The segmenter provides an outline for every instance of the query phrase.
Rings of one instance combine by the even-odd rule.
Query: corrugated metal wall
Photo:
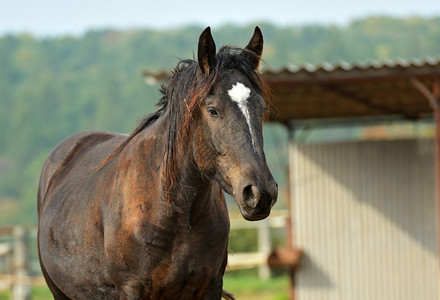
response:
[[[293,164],[291,169],[293,230],[295,246],[304,250],[305,254],[301,267],[296,276],[296,300],[329,299],[345,300],[379,299],[388,300],[435,300],[439,299],[439,266],[436,235],[436,224],[434,186],[434,144],[432,140],[403,140],[399,141],[385,141],[351,142],[328,144],[290,144],[289,156]]]

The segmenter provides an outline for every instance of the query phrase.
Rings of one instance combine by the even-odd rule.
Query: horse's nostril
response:
[[[259,188],[253,185],[247,185],[243,190],[243,199],[247,206],[254,208],[257,206],[260,199],[260,193]]]

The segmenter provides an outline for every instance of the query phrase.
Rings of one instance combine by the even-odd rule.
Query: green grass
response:
[[[281,276],[272,278],[268,280],[263,280],[254,275],[242,275],[240,276],[228,275],[228,272],[224,278],[224,289],[233,294],[237,300],[289,300],[289,280],[287,276]]]
[[[49,300],[53,299],[53,297],[48,287],[33,287],[32,290],[32,300]]]
[[[0,291],[0,300],[9,300],[10,298],[10,293],[7,291]]]
[[[31,299],[34,300],[53,300],[53,297],[48,287],[33,286],[31,290]],[[0,300],[12,300],[11,292],[8,290],[3,290],[5,291],[0,291]]]
[[[224,289],[233,294],[237,300],[287,300],[289,299],[288,295],[289,281],[287,276],[279,276],[266,280],[259,279],[254,272],[242,272],[237,274],[236,272],[227,272],[224,278]],[[52,295],[47,287],[37,287],[33,286],[31,291],[32,295],[31,300],[54,300]],[[0,300],[10,300],[12,299],[10,291],[0,291]]]

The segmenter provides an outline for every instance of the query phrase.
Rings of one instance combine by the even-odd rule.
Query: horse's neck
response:
[[[130,161],[130,171],[125,178],[129,183],[125,182],[124,185],[135,187],[140,190],[144,197],[156,202],[152,205],[158,212],[162,212],[166,216],[182,216],[182,222],[190,222],[192,218],[211,210],[212,201],[209,201],[213,192],[213,188],[219,189],[217,185],[203,179],[200,171],[194,163],[191,152],[189,141],[182,141],[176,149],[179,159],[175,169],[174,180],[171,185],[166,183],[165,173],[164,155],[167,150],[168,120],[166,118],[159,119],[149,128],[140,133],[132,142],[129,150],[121,156],[121,164]],[[136,193],[129,192],[132,196]],[[138,199],[140,202],[144,199]]]

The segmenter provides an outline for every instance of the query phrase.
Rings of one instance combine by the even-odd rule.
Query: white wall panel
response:
[[[439,300],[439,266],[436,235],[436,222],[434,188],[434,144],[432,140],[402,140],[398,141],[377,141],[324,144],[295,144],[291,142],[289,154],[291,160],[292,212],[294,240],[295,246],[306,251],[301,267],[296,276],[296,286],[297,300],[315,300],[319,299],[352,300],[372,299],[379,300],[412,300],[416,299]]]

